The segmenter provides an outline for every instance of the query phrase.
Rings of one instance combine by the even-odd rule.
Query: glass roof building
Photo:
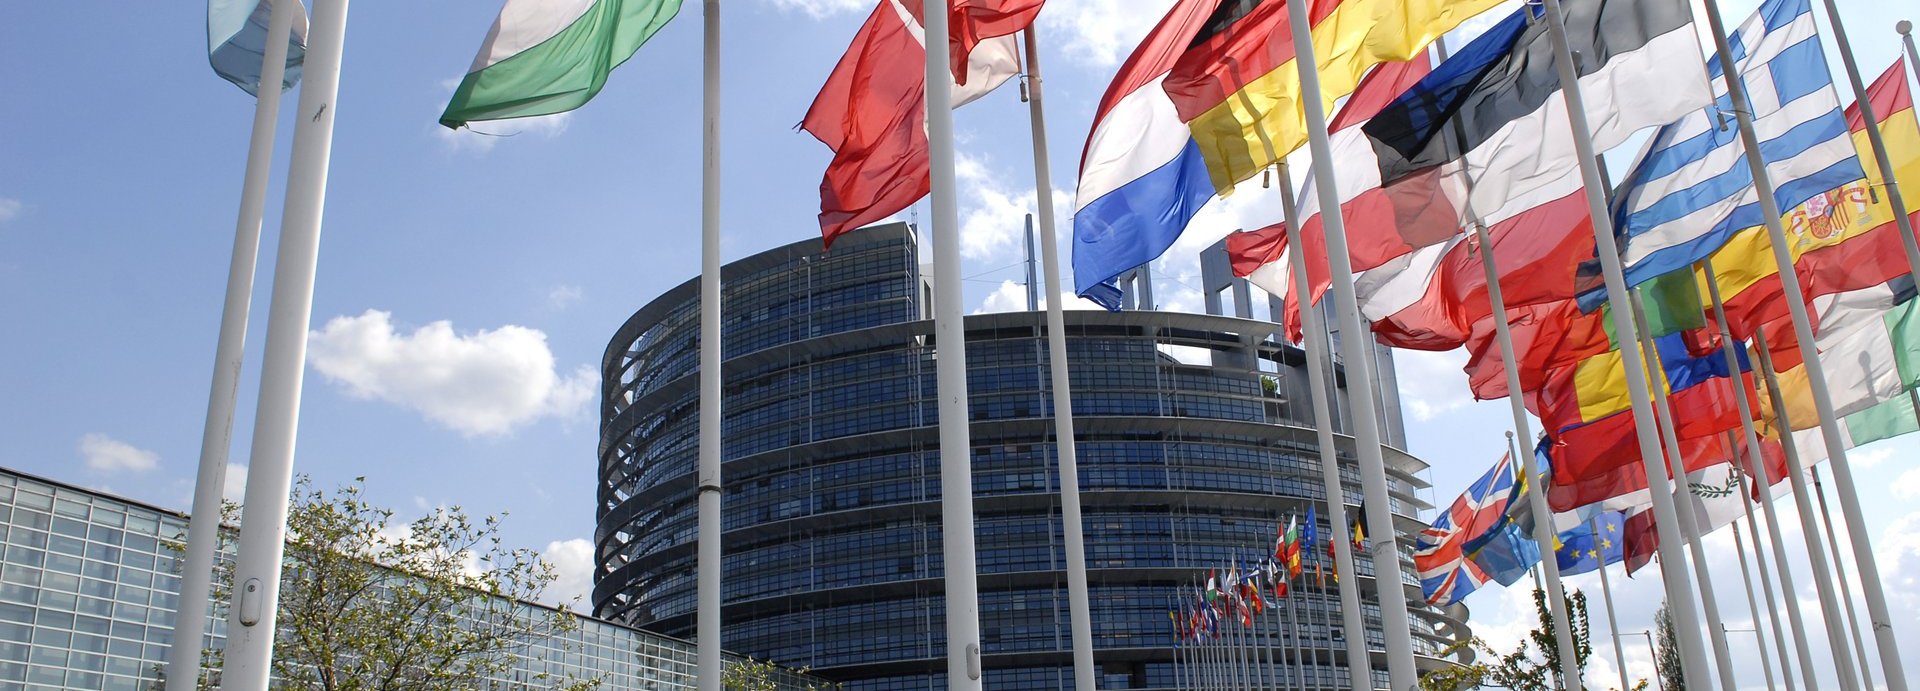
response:
[[[183,514],[0,468],[0,632],[0,691],[159,691],[180,598],[177,553],[167,545],[184,539],[188,518]],[[573,631],[533,641],[515,652],[511,671],[482,688],[500,691],[547,688],[539,679],[600,679],[599,689],[609,691],[670,691],[694,689],[695,650],[692,643],[589,617],[579,617]],[[776,670],[779,687],[799,691],[821,680]],[[216,649],[224,644],[225,619],[208,620],[208,645]],[[531,616],[545,607],[522,603]]]
[[[731,262],[723,268],[724,439],[723,639],[727,648],[812,671],[854,690],[946,689],[939,468],[930,294],[913,229],[894,223],[841,236],[828,253],[812,238]],[[1302,351],[1274,340],[1275,323],[1250,319],[1156,311],[1068,311],[1066,320],[1099,685],[1104,689],[1172,689],[1178,684],[1168,613],[1172,599],[1207,571],[1272,549],[1279,523],[1325,500]],[[1064,561],[1043,313],[971,315],[966,321],[982,641],[987,689],[1071,689],[1072,679]],[[675,637],[694,634],[696,505],[698,300],[692,278],[642,307],[618,329],[604,356],[594,614]],[[1297,652],[1281,665],[1314,688],[1350,688],[1336,591],[1309,577],[1296,585]],[[1391,507],[1404,535],[1416,530],[1425,463],[1402,451],[1388,449]],[[1410,616],[1423,666],[1446,664],[1433,656],[1464,631],[1464,613],[1422,610]],[[1370,561],[1357,566],[1372,648],[1381,646]],[[1350,516],[1361,502],[1350,437],[1339,436]],[[1409,540],[1401,541],[1406,588],[1418,602]],[[1362,663],[1377,687],[1387,686],[1383,656]]]

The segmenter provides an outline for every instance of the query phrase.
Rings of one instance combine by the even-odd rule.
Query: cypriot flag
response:
[[[456,129],[471,121],[550,115],[581,107],[603,88],[610,72],[630,57],[678,12],[682,0],[508,0],[439,122]]]
[[[269,14],[274,4],[268,0],[208,0],[208,25],[209,61],[216,73],[251,94],[257,94],[268,31]],[[307,28],[306,10],[300,0],[288,0],[287,10],[295,13],[282,88],[289,89],[298,83],[304,58]]]

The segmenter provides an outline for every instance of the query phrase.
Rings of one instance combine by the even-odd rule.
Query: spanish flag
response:
[[[1203,28],[1193,38],[1164,81],[1164,87],[1204,157],[1212,184],[1223,194],[1303,144],[1307,138],[1287,6],[1279,0],[1220,0]],[[1497,0],[1307,0],[1323,102],[1330,110],[1337,99],[1353,92],[1368,69],[1380,63],[1412,60],[1430,43],[1472,17],[1501,3]]]

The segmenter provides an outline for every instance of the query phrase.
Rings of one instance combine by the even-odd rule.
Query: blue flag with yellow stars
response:
[[[1625,552],[1624,527],[1625,513],[1618,511],[1604,511],[1591,517],[1588,521],[1575,528],[1560,533],[1555,551],[1560,572],[1564,576],[1586,573],[1623,560]]]

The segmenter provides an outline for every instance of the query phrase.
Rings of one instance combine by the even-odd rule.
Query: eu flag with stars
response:
[[[1625,553],[1624,527],[1625,513],[1618,511],[1604,511],[1593,516],[1579,526],[1560,533],[1555,550],[1560,571],[1563,576],[1574,575],[1594,571],[1606,565],[1622,561]]]

